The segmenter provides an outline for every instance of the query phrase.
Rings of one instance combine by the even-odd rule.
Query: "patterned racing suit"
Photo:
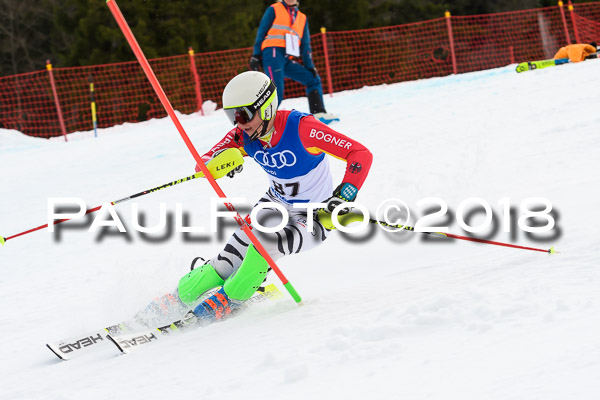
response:
[[[279,231],[271,233],[262,232],[258,229],[252,230],[275,262],[284,256],[312,249],[327,238],[328,230],[318,221],[317,212],[313,212],[313,230],[307,230],[307,208],[293,208],[296,203],[322,203],[332,196],[333,186],[327,154],[347,162],[347,167],[342,183],[352,183],[359,190],[369,171],[372,161],[372,155],[368,149],[358,142],[343,135],[317,120],[311,115],[295,111],[278,110],[275,117],[274,131],[268,142],[260,140],[251,141],[246,133],[235,127],[209,151],[201,157],[206,162],[218,151],[228,148],[238,148],[244,156],[252,157],[264,170],[271,180],[270,188],[254,207],[264,202],[275,203],[285,208],[289,214],[288,224]],[[231,237],[221,252],[208,261],[224,280],[238,269],[242,262],[250,241],[246,234],[240,228]],[[279,225],[282,217],[280,212],[274,207],[267,206],[259,211],[256,218],[262,227],[273,227]]]

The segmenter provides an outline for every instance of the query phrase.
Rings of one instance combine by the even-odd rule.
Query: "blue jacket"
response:
[[[270,5],[266,10],[262,18],[258,29],[253,52],[254,55],[258,55],[262,54],[261,47],[263,41],[275,19],[275,11]],[[304,66],[309,69],[314,68],[314,64],[312,58],[312,52],[310,42],[310,37],[308,20],[307,19],[300,44],[300,49],[302,61]],[[284,3],[282,3],[288,10],[290,8]]]

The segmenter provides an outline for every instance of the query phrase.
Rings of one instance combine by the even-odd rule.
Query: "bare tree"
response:
[[[9,75],[43,69],[45,58],[49,57],[48,33],[44,30],[49,30],[51,24],[52,12],[43,6],[50,4],[44,1],[28,0],[0,0],[0,75]]]

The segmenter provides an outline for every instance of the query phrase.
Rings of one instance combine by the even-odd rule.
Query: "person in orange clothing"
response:
[[[284,100],[284,78],[288,78],[305,86],[305,92],[308,100],[310,113],[321,122],[329,124],[340,119],[337,115],[327,112],[324,105],[322,83],[312,58],[311,40],[307,16],[299,10],[299,4],[297,0],[279,0],[267,8],[260,22],[255,41],[253,53],[249,64],[250,70],[257,71],[262,67],[265,73],[275,82],[279,103]],[[302,63],[297,62],[301,59]]]
[[[594,41],[589,44],[574,44],[565,46],[559,49],[553,58],[558,59],[569,58],[570,62],[579,62],[583,61],[588,58],[597,58],[597,45]]]

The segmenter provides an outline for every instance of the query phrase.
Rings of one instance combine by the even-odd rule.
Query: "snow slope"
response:
[[[371,173],[357,200],[373,211],[384,198],[399,198],[408,204],[416,217],[427,211],[416,202],[431,196],[447,201],[451,215],[430,222],[449,225],[450,232],[465,235],[454,218],[459,204],[470,197],[480,197],[492,206],[497,229],[483,232],[488,239],[547,249],[554,245],[560,253],[554,255],[454,240],[424,240],[429,236],[417,233],[387,233],[376,227],[350,236],[334,232],[324,245],[312,251],[279,261],[280,267],[305,300],[300,308],[289,298],[257,305],[238,317],[164,341],[133,354],[121,357],[111,346],[69,362],[59,361],[44,344],[127,319],[154,297],[173,289],[195,256],[209,257],[219,250],[233,229],[232,223],[217,235],[162,233],[143,236],[133,230],[131,202],[115,206],[130,234],[98,235],[81,228],[60,230],[60,239],[44,230],[10,240],[0,250],[0,378],[0,399],[196,398],[201,399],[279,398],[284,399],[538,399],[597,399],[600,394],[600,243],[597,238],[600,146],[600,91],[593,89],[600,61],[592,61],[518,74],[512,66],[486,71],[339,93],[325,99],[328,109],[342,116],[335,128],[369,146],[375,157]],[[100,130],[97,140],[90,131],[69,135],[69,142],[31,138],[14,131],[0,131],[1,189],[0,234],[6,237],[46,223],[49,197],[79,197],[91,208],[193,174],[194,161],[169,119],[163,119]],[[213,191],[205,181],[195,180],[142,197],[135,202],[145,214],[147,227],[159,222],[159,205],[164,202],[171,215],[180,202],[192,226],[209,226],[207,210]],[[526,235],[516,224],[520,203],[531,196],[549,199],[558,221],[550,234]],[[204,116],[182,115],[180,120],[200,153],[218,141],[230,127],[221,109]],[[250,159],[239,178],[218,180],[229,197],[245,197],[251,205],[266,189],[269,181]],[[503,232],[501,200],[505,198],[514,206],[511,233]],[[307,111],[306,99],[286,100],[281,107]],[[344,163],[331,159],[336,182],[343,176]],[[478,213],[471,222],[475,226],[484,219]]]

